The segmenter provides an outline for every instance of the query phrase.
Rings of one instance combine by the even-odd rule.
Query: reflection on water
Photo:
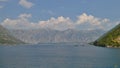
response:
[[[82,45],[77,45],[75,46],[71,44],[41,44],[37,45],[29,45],[24,46],[20,45],[16,46],[0,46],[0,68],[120,68],[120,49],[108,48],[97,47],[86,44]]]

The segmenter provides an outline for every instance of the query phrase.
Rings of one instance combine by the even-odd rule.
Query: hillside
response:
[[[12,36],[11,36],[9,31],[0,25],[0,44],[17,44],[24,43],[20,41],[21,40],[16,39]]]
[[[27,43],[35,44],[42,43],[64,43],[79,42],[84,42],[86,43],[95,41],[98,37],[102,35],[105,31],[99,30],[78,30],[70,29],[62,31],[49,29],[35,29],[31,30],[10,30],[11,32],[15,37],[16,38],[21,40]]]
[[[118,25],[106,33],[101,37],[93,43],[93,44],[97,46],[110,47],[120,47],[120,24]]]

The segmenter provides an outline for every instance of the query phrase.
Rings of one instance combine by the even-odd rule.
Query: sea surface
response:
[[[94,46],[84,43],[85,44],[78,43],[80,44],[46,44],[28,45],[18,45],[14,46],[8,45],[10,46],[0,45],[0,68],[120,68],[120,49],[118,48],[110,48],[98,47]]]

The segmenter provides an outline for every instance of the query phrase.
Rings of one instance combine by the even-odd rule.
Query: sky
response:
[[[120,4],[120,0],[0,0],[0,24],[7,28],[12,29],[30,29],[43,28],[47,28],[59,30],[74,29],[86,30],[101,29],[108,30],[112,28],[116,25],[119,24],[120,20],[120,7],[119,9]]]

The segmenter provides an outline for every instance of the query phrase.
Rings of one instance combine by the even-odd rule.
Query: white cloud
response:
[[[33,3],[26,0],[20,0],[19,3],[20,5],[26,8],[31,8],[34,4]]]
[[[26,13],[19,15],[19,18],[29,18],[33,16],[30,14],[24,14]]]
[[[31,14],[22,14],[20,15],[19,15],[17,19],[10,19],[8,18],[4,20],[1,24],[6,27],[8,28],[15,29],[23,29],[34,28],[35,27],[34,23],[30,22],[28,18],[32,17],[31,16]]]
[[[65,18],[62,16],[61,16],[57,18],[52,17],[52,18],[46,21],[40,21],[37,23],[31,22],[30,23],[29,18],[33,16],[30,14],[22,14],[20,15],[19,15],[17,19],[13,19],[13,20],[8,18],[3,21],[2,24],[4,26],[8,28],[15,29],[23,29],[34,28],[32,29],[37,28],[47,28],[59,30],[63,30],[71,28],[74,28],[73,23],[71,23],[72,21],[68,18],[69,17]]]
[[[110,20],[108,19],[103,19],[97,18],[91,15],[86,15],[88,14],[84,13],[83,14],[77,17],[78,18],[77,23],[77,24],[81,24],[88,23],[92,25],[99,25],[104,22],[108,22]]]
[[[103,25],[105,24],[106,25],[110,23],[110,20],[106,18],[103,19],[99,18],[96,17],[92,15],[88,15],[85,13],[83,13],[83,14],[77,17],[76,26],[81,28],[81,27],[85,29],[89,29],[87,30],[92,29],[106,29]]]
[[[46,21],[40,21],[39,23],[40,27],[45,28],[47,28],[59,30],[64,30],[72,28],[74,28],[74,25],[69,17],[66,17],[66,18],[62,16],[61,16],[57,18],[52,17],[52,18]]]
[[[5,19],[2,23],[2,25],[8,28],[15,29],[24,29],[33,28],[31,29],[40,28],[47,28],[59,30],[63,30],[71,28],[73,28],[73,24],[72,24],[70,19],[68,18],[69,17],[65,18],[62,16],[61,16],[57,18],[52,17],[52,18],[46,21],[40,21],[37,23],[31,22],[30,23],[29,18],[33,16],[30,14],[22,14],[20,15],[19,15],[17,19],[8,19],[10,18]]]
[[[71,20],[69,17],[65,17],[61,16],[56,18],[52,17],[49,19],[45,21],[38,21],[37,23],[33,22],[32,22],[28,19],[32,17],[32,15],[30,14],[24,14],[26,13],[19,15],[17,19],[12,19],[8,18],[4,20],[1,24],[4,26],[8,28],[15,29],[30,29],[28,28],[32,29],[41,28],[46,28],[59,30],[74,29],[82,29],[86,30],[97,29],[109,29],[113,27],[119,23],[120,23],[119,21],[117,22],[112,23],[114,22],[112,22],[108,19],[107,18],[103,19],[95,17],[91,15],[87,15],[86,13],[81,14],[83,15],[78,16],[76,21]]]

